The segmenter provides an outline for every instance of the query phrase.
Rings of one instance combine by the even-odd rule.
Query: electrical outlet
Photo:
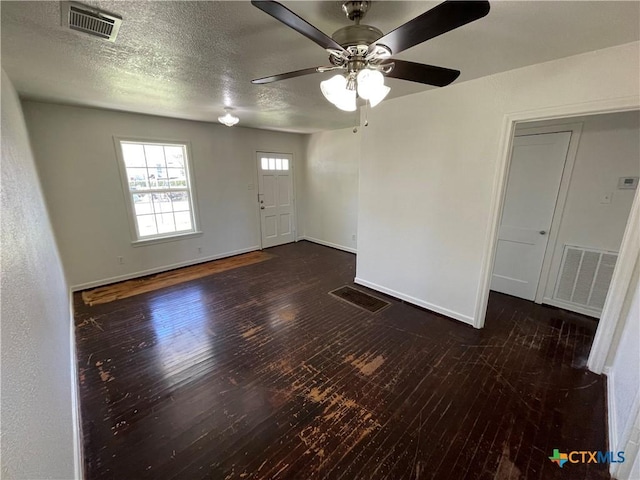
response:
[[[200,247],[198,247],[197,252],[198,250],[198,254],[202,254],[202,248]]]
[[[355,241],[356,241],[356,234],[353,234],[352,236],[352,240]]]
[[[122,256],[118,256],[117,258],[118,264],[124,264],[124,260]]]

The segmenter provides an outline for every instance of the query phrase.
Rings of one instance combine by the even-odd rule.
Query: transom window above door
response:
[[[275,170],[289,170],[289,158],[268,157],[264,156],[260,158],[261,162],[261,169],[266,171]]]
[[[121,173],[123,177],[123,184],[129,204],[132,227],[136,242],[173,237],[197,232],[193,203],[193,190],[187,145],[183,143],[161,142],[150,142],[118,140]]]

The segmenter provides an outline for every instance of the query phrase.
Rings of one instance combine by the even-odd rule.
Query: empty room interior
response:
[[[640,1],[469,1],[1,1],[1,83],[1,477],[9,479],[267,479],[640,480]]]

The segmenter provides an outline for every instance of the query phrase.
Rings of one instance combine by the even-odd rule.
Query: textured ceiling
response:
[[[2,65],[23,97],[28,98],[205,121],[216,121],[225,106],[233,107],[243,126],[297,132],[308,132],[352,126],[357,120],[357,114],[340,111],[326,101],[319,90],[319,81],[332,74],[319,74],[286,80],[270,85],[251,85],[251,79],[284,72],[328,64],[325,50],[244,1],[212,2],[88,1],[84,3],[122,15],[123,23],[115,44],[66,29],[60,25],[60,4],[54,1],[1,1]],[[459,69],[462,73],[459,82],[507,70],[638,40],[640,36],[640,2],[524,1],[494,1],[487,17],[401,53],[397,58]],[[428,1],[375,1],[364,22],[376,26],[385,33],[440,3]],[[328,35],[349,22],[340,11],[340,2],[282,2]],[[432,88],[401,80],[388,79],[392,98]]]

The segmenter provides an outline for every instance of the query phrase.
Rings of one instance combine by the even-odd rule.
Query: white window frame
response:
[[[121,183],[127,209],[127,215],[133,246],[139,246],[178,240],[203,234],[199,229],[199,217],[197,207],[196,187],[193,172],[191,146],[189,141],[170,139],[172,140],[153,138],[113,136]],[[191,210],[191,218],[192,230],[158,234],[151,236],[140,236],[136,219],[135,208],[132,198],[133,194],[130,189],[126,166],[122,149],[122,143],[132,143],[148,145],[171,146],[179,146],[184,148],[186,153],[185,169],[188,184],[187,188]],[[160,190],[164,191],[166,189],[154,189],[148,193],[156,193]]]

